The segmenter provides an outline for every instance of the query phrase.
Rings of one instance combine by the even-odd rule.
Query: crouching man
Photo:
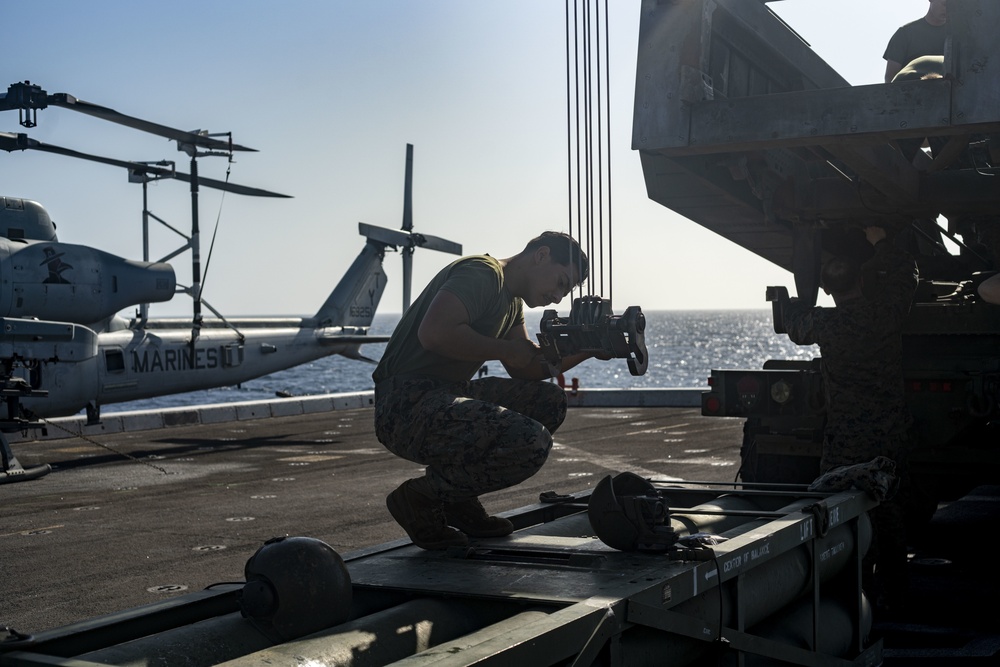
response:
[[[531,240],[521,252],[504,260],[487,255],[463,257],[440,271],[402,316],[373,375],[375,383],[375,431],[380,442],[395,455],[426,466],[424,475],[404,482],[387,496],[387,509],[416,545],[427,550],[466,545],[469,537],[500,537],[513,532],[511,521],[487,514],[478,498],[483,494],[514,486],[535,474],[546,461],[552,442],[552,434],[566,418],[566,400],[562,387],[546,381],[551,375],[538,346],[528,337],[523,310],[557,303],[589,276],[588,258],[571,235],[548,231]],[[510,377],[473,377],[489,359],[501,361]],[[561,370],[566,371],[592,355],[583,353],[564,358]]]

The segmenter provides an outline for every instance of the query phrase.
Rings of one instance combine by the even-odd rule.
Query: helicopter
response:
[[[236,384],[334,354],[371,363],[360,351],[361,345],[388,341],[388,337],[367,335],[387,280],[382,265],[387,248],[402,252],[404,261],[404,303],[409,292],[414,248],[420,247],[461,255],[461,244],[412,231],[412,145],[407,145],[402,229],[395,230],[359,222],[359,233],[367,239],[360,253],[313,316],[300,318],[225,318],[201,297],[196,194],[200,185],[249,196],[286,197],[280,194],[198,176],[196,158],[250,149],[200,132],[190,133],[134,118],[62,93],[52,95],[27,82],[12,85],[0,99],[0,110],[20,109],[21,125],[34,126],[36,111],[49,105],[63,106],[172,139],[191,156],[191,173],[185,174],[164,163],[129,162],[96,156],[38,142],[22,134],[0,133],[0,150],[39,150],[128,168],[131,180],[143,184],[165,177],[189,181],[193,200],[192,231],[184,247],[160,261],[131,261],[88,246],[59,242],[49,214],[39,202],[0,195],[0,393],[8,403],[6,418],[0,417],[0,483],[23,473],[2,433],[40,427],[39,419],[76,414],[85,409],[89,425],[99,423],[102,405]],[[194,306],[192,318],[148,318],[148,304],[169,301],[177,292],[191,295]],[[192,286],[180,287],[168,259],[189,248],[192,255]],[[130,306],[140,306],[131,319],[117,314]],[[217,317],[204,318],[202,307],[212,311]]]

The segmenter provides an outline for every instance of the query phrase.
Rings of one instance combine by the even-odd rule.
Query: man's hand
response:
[[[507,346],[503,356],[500,360],[507,369],[524,369],[534,364],[539,364],[542,360],[542,354],[541,349],[537,344],[526,338],[515,338],[506,340]]]

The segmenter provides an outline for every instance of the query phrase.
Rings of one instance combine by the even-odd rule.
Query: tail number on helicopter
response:
[[[374,316],[374,308],[370,306],[351,305],[350,310],[350,315],[353,317],[357,317],[370,318]]]

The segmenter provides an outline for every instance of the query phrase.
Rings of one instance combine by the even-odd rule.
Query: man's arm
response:
[[[872,267],[884,273],[881,287],[875,299],[883,304],[887,312],[897,320],[902,320],[910,310],[911,303],[919,281],[918,269],[914,258],[906,251],[896,246],[887,239],[885,231],[881,227],[874,226],[865,228],[866,239],[875,247],[875,254],[871,261]]]
[[[441,290],[436,294],[422,320],[417,333],[420,344],[429,351],[442,356],[454,359],[479,361],[498,360],[506,367],[518,368],[528,366],[537,359],[541,359],[540,349],[525,336],[519,339],[497,339],[480,334],[472,328],[466,307],[456,295],[446,290]]]
[[[531,341],[524,323],[519,326],[513,327],[506,337],[512,341],[524,340],[533,346],[538,352],[537,356],[527,365],[522,367],[517,367],[504,363],[505,369],[512,378],[531,380],[543,380],[552,377],[552,371],[542,355],[539,347]],[[599,356],[588,352],[579,352],[562,358],[559,365],[558,372],[564,372],[590,358]]]
[[[448,290],[441,290],[434,297],[418,329],[418,338],[422,346],[429,351],[448,358],[480,361],[499,360],[512,378],[532,380],[542,380],[550,378],[551,374],[539,346],[530,339],[524,323],[511,329],[505,338],[497,339],[477,333],[471,326],[467,310],[459,298]],[[586,353],[579,353],[563,358],[560,370],[569,370],[593,355]]]
[[[886,62],[885,79],[885,83],[890,83],[897,73],[902,69],[905,64],[900,62],[904,58],[908,50],[907,45],[906,30],[902,27],[895,31],[889,40],[883,54],[883,58]]]
[[[891,83],[893,79],[903,68],[903,64],[897,62],[892,60],[887,60],[884,78],[884,83]]]
[[[784,305],[783,320],[787,335],[792,342],[801,345],[819,344],[819,332],[820,326],[816,317],[820,309],[799,298],[792,298]]]

